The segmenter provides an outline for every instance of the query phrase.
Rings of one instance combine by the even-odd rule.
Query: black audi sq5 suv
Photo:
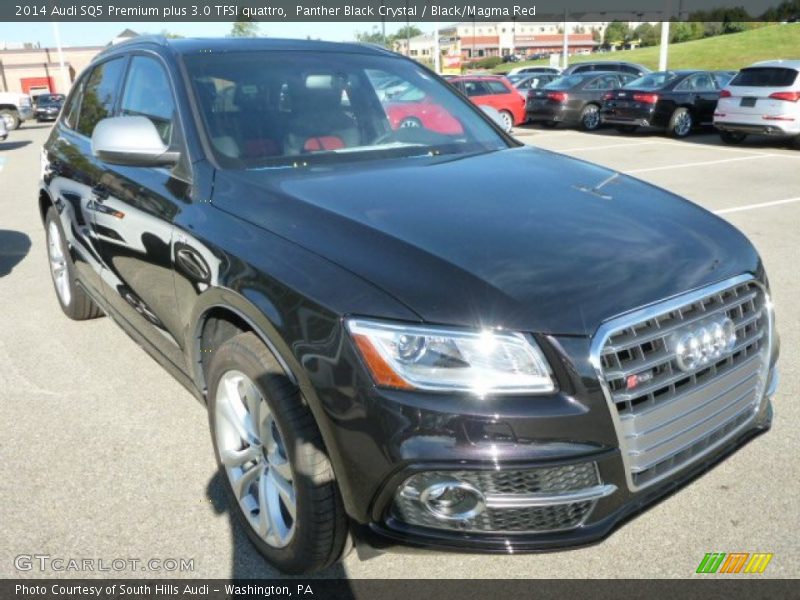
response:
[[[269,39],[169,40],[145,37],[104,50],[77,80],[43,150],[39,203],[55,292],[65,315],[76,320],[109,315],[207,407],[213,446],[233,508],[260,552],[284,572],[310,572],[337,561],[353,544],[515,553],[584,544],[604,538],[616,525],[770,426],[778,349],[767,280],[759,255],[740,231],[696,205],[635,179],[581,161],[520,144],[438,76],[409,59],[369,46]],[[394,128],[375,85],[390,77],[399,80],[431,118],[432,127]]]

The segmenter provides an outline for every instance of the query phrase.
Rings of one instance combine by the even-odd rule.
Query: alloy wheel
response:
[[[251,379],[241,372],[233,370],[222,375],[217,388],[215,402],[216,442],[222,464],[241,509],[254,531],[269,545],[281,549],[290,543],[296,528],[297,504],[293,473],[281,432],[266,400]]]
[[[48,249],[48,255],[51,273],[55,285],[56,291],[61,301],[64,306],[69,306],[71,299],[71,294],[68,267],[66,257],[63,250],[63,246],[61,234],[56,221],[51,221],[48,227],[47,237]]]
[[[513,126],[513,119],[511,115],[507,112],[501,110],[500,115],[503,125],[503,129],[507,132],[511,133]]]
[[[677,116],[674,127],[674,131],[676,136],[681,137],[688,135],[691,129],[692,125],[692,120],[691,116],[689,112],[682,112]]]
[[[583,119],[584,127],[588,130],[593,130],[597,128],[600,124],[600,116],[598,108],[593,106],[588,107]]]

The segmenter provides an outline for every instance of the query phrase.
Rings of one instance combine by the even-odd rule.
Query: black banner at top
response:
[[[3,0],[0,4],[0,21],[81,21],[85,22],[168,21],[178,22],[201,21],[258,21],[262,22],[323,21],[469,22],[524,21],[555,22],[662,21],[792,21],[800,18],[800,2],[793,0],[571,0],[565,2],[558,0],[355,0],[333,2],[329,0]]]

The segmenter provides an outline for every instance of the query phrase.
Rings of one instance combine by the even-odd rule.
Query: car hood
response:
[[[756,251],[738,230],[696,205],[643,182],[579,160],[527,147],[471,156],[411,158],[312,168],[218,171],[212,204],[320,254],[393,295],[427,322],[469,326],[495,326],[543,333],[589,335],[607,318],[760,267]]]

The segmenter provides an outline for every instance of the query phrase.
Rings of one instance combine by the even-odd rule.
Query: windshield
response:
[[[678,77],[677,73],[669,71],[661,71],[648,74],[633,80],[625,85],[624,88],[628,89],[649,90],[660,89]]]
[[[51,94],[44,94],[39,96],[37,100],[37,104],[42,106],[47,105],[60,105],[63,101],[65,96],[58,94],[49,95]]]
[[[226,168],[253,168],[297,163],[298,156],[304,162],[319,161],[330,162],[375,158],[484,152],[506,148],[508,144],[489,122],[450,86],[442,83],[414,63],[393,57],[343,53],[254,51],[188,55],[184,57],[210,145],[217,160]]]

